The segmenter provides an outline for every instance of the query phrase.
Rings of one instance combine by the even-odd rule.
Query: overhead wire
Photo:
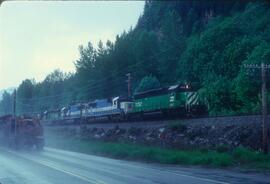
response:
[[[103,88],[103,84],[100,82],[105,81],[111,79],[118,75],[118,78],[114,79],[115,80],[116,80],[124,77],[119,77],[119,75],[126,74],[124,73],[130,72],[131,68],[139,65],[144,63],[148,60],[155,58],[155,57],[164,53],[172,49],[178,48],[176,47],[170,47],[156,54],[152,55],[145,59],[132,65],[129,65],[127,68],[124,64],[121,68],[120,66],[120,72],[112,74],[109,76],[102,79],[97,80],[93,83],[90,83],[78,89],[76,89],[73,91],[65,92],[58,95],[51,95],[39,97],[35,97],[30,99],[28,98],[18,98],[18,101],[23,102],[21,101],[26,100],[31,102],[35,102],[43,100],[55,98],[59,97],[66,98],[67,98],[67,94],[71,95],[75,93],[77,92],[75,91],[83,91],[92,89],[95,91],[99,91],[97,90]],[[26,105],[30,106],[32,105],[26,104],[21,103],[21,105]],[[51,104],[51,102],[47,101],[45,101],[49,104]],[[84,96],[84,97],[88,95],[86,94],[82,95]],[[33,107],[36,105],[33,105],[32,106]]]

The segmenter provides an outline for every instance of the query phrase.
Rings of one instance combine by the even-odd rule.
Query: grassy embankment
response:
[[[198,165],[214,167],[239,167],[243,169],[248,169],[265,170],[270,171],[270,155],[264,155],[261,153],[253,151],[243,148],[238,148],[232,151],[224,151],[223,149],[213,150],[194,150],[190,151],[182,150],[164,149],[156,147],[147,146],[135,144],[117,143],[83,140],[78,138],[72,138],[65,136],[60,135],[55,132],[47,131],[46,134],[46,146],[79,152],[83,153],[107,156],[115,158],[138,160],[161,163],[168,164],[194,165]]]

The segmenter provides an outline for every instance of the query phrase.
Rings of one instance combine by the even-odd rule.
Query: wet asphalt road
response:
[[[270,184],[270,175],[266,174],[244,173],[234,172],[226,170],[197,168],[191,168],[171,166],[125,161],[89,155],[61,150],[57,149],[47,148],[41,153],[31,152],[16,152],[0,148],[0,183],[3,184],[183,184],[225,184],[229,183],[242,184]]]

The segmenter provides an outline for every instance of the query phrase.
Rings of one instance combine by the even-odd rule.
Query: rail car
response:
[[[72,105],[68,107],[64,107],[60,110],[52,111],[48,111],[44,113],[44,117],[46,120],[67,119],[80,119],[93,120],[101,118],[105,118],[111,120],[127,120],[131,118],[137,117],[141,117],[145,115],[150,113],[154,113],[158,112],[166,116],[194,116],[202,114],[207,112],[207,109],[202,100],[200,100],[198,93],[198,89],[192,87],[188,85],[182,85],[178,84],[172,86],[150,90],[135,94],[132,98],[115,97],[110,99],[100,99],[92,101],[87,103],[83,103]]]

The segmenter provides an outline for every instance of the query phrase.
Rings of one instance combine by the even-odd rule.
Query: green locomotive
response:
[[[157,112],[161,112],[165,114],[192,115],[206,112],[206,108],[203,104],[199,99],[197,89],[192,88],[188,85],[175,85],[169,87],[150,90],[134,95],[134,105],[132,113],[144,113]]]

